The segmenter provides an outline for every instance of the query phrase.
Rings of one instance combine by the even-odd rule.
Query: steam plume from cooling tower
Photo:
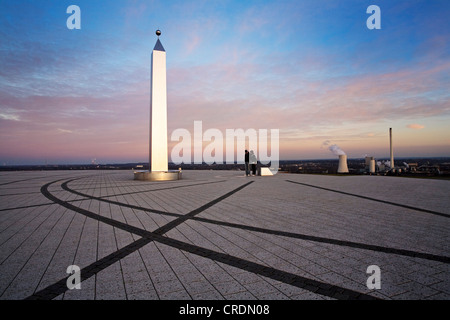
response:
[[[334,153],[334,154],[339,156],[340,155],[346,155],[346,154],[338,145],[334,144],[330,146],[329,145],[329,150]]]

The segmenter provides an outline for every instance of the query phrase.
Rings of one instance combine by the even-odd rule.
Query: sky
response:
[[[170,141],[171,132],[182,127],[194,133],[194,121],[202,121],[203,131],[213,128],[225,133],[226,129],[279,129],[279,155],[281,160],[329,159],[335,157],[329,148],[337,144],[350,158],[389,157],[389,127],[393,130],[394,157],[427,157],[450,156],[450,0],[289,0],[270,1],[260,0],[218,1],[70,0],[0,0],[0,165],[90,163],[148,162],[151,53],[157,39],[156,30],[161,29],[160,40],[166,50],[169,154],[177,141]],[[80,29],[69,29],[66,25],[72,14],[66,12],[70,5],[76,5],[81,9]],[[369,29],[366,23],[373,13],[366,13],[370,4],[379,6],[381,29]]]

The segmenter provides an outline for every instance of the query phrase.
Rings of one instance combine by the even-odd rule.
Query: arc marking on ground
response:
[[[53,184],[66,179],[61,179],[45,184],[41,189],[42,194],[52,201],[66,208],[96,220],[133,233],[142,237],[142,238],[136,241],[100,260],[95,262],[81,270],[82,275],[84,272],[86,279],[137,250],[151,241],[155,241],[195,254],[260,275],[320,294],[336,298],[355,299],[378,299],[372,296],[349,289],[307,278],[226,254],[163,236],[163,234],[174,228],[189,219],[193,219],[197,215],[202,212],[236,193],[252,183],[253,181],[244,184],[198,208],[174,220],[152,232],[142,229],[96,214],[92,212],[75,206],[54,196],[48,189]],[[66,279],[61,279],[55,283],[35,293],[26,299],[51,299],[59,295],[68,290],[65,284]],[[64,184],[67,186],[67,180]]]
[[[398,255],[435,261],[446,263],[450,263],[450,257],[403,249],[383,246],[374,245],[337,239],[320,237],[316,236],[289,232],[264,228],[255,227],[246,225],[220,221],[196,216],[191,216],[189,219],[206,223],[225,226],[240,229],[262,233],[275,235],[323,243],[368,250],[390,254],[394,254]],[[134,205],[124,203],[99,197],[91,196],[87,194],[81,193],[69,187],[68,184],[74,180],[74,179],[66,181],[62,184],[62,188],[67,191],[84,197],[89,199],[92,199],[147,212],[171,216],[178,218],[184,216],[181,214],[156,210]]]

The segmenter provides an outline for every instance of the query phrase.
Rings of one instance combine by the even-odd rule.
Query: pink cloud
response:
[[[32,156],[66,158],[83,156],[88,158],[92,156],[99,158],[116,155],[124,155],[138,160],[145,157],[147,141],[148,123],[147,113],[143,115],[140,109],[148,109],[147,99],[137,94],[102,98],[86,96],[86,97],[47,97],[33,96],[25,98],[17,98],[11,97],[7,99],[11,105],[19,105],[27,111],[21,110],[19,121],[0,119],[0,134],[2,138],[0,142],[0,148],[3,156],[28,157]]]
[[[420,124],[409,124],[408,123],[407,128],[414,129],[420,129],[418,130],[425,128],[425,126]]]
[[[305,81],[301,75],[287,75],[288,80],[280,80],[264,71],[265,66],[254,64],[226,64],[218,65],[199,66],[194,69],[171,69],[171,86],[183,89],[170,92],[172,107],[176,109],[175,122],[191,119],[207,119],[215,126],[230,124],[242,126],[257,127],[270,124],[285,128],[308,127],[318,125],[337,125],[344,122],[365,121],[372,122],[390,118],[394,116],[409,117],[447,114],[450,110],[448,102],[438,99],[430,100],[425,96],[434,90],[442,90],[444,85],[435,78],[450,68],[448,64],[439,65],[427,70],[406,70],[370,76],[366,75],[348,78]]]

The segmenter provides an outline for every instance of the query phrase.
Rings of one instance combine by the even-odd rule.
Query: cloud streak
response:
[[[409,124],[408,123],[407,128],[414,129],[418,130],[426,128],[424,127],[426,126],[419,124]]]

